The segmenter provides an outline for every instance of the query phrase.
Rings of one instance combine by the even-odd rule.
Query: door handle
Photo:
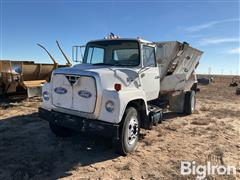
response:
[[[155,76],[155,79],[159,79],[161,77],[159,76]]]

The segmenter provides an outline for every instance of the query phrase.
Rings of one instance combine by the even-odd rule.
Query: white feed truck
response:
[[[58,136],[68,136],[73,130],[96,133],[109,136],[114,140],[117,153],[125,155],[135,150],[139,137],[140,128],[151,129],[153,125],[157,125],[162,120],[163,112],[167,108],[171,111],[189,115],[193,113],[195,108],[195,94],[197,87],[197,82],[195,70],[199,63],[200,58],[203,52],[191,47],[186,43],[181,43],[176,41],[168,42],[150,42],[139,38],[133,39],[121,38],[111,35],[104,39],[91,41],[86,44],[82,62],[72,67],[60,68],[53,71],[51,79],[49,83],[45,83],[42,90],[43,101],[42,105],[39,109],[39,116],[49,121],[50,129]],[[74,54],[80,51],[75,48]]]

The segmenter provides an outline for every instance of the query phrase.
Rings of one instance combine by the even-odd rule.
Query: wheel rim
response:
[[[137,139],[138,135],[138,130],[139,126],[138,125],[138,121],[136,116],[134,116],[130,119],[128,127],[128,135],[127,140],[129,145],[131,145],[135,143]]]
[[[192,113],[194,111],[195,107],[195,100],[194,95],[191,100],[191,107]]]

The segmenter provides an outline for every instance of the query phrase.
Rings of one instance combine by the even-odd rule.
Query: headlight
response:
[[[114,102],[110,100],[106,102],[105,107],[106,111],[111,112],[113,112],[114,108]]]
[[[48,91],[44,91],[43,94],[43,99],[46,101],[50,100],[49,99],[49,92]]]

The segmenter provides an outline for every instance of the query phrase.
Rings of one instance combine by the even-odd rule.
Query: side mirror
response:
[[[73,62],[82,63],[84,56],[85,47],[84,45],[82,46],[73,46],[72,49],[72,60]]]

